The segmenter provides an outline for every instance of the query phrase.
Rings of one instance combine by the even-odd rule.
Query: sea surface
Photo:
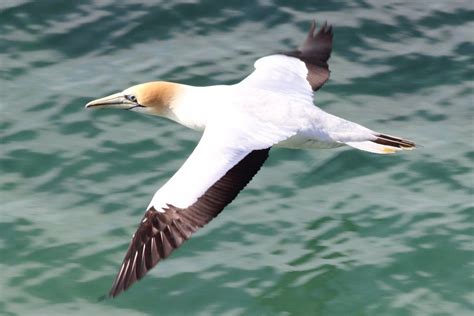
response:
[[[416,1],[393,0],[325,1],[237,0],[223,1],[1,0],[0,9],[0,315],[449,315],[474,315],[474,108],[473,104],[474,52],[474,7],[472,1]],[[330,61],[331,79],[315,96],[315,104],[327,111],[385,133],[406,137],[421,145],[415,150],[385,157],[345,147],[331,150],[302,150],[272,149],[269,160],[250,184],[224,212],[126,292],[113,300],[97,301],[110,288],[131,238],[154,192],[176,171],[198,142],[200,134],[164,119],[118,110],[88,111],[83,106],[89,101],[145,81],[166,80],[195,85],[230,84],[240,80],[253,70],[253,60],[271,53],[292,49],[302,43],[312,18],[334,26],[334,49]]]

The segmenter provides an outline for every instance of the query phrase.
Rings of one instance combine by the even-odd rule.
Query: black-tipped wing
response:
[[[115,297],[142,277],[162,259],[167,257],[196,231],[217,216],[238,194],[249,182],[258,171],[268,156],[269,149],[252,151],[233,167],[204,193],[197,201],[187,208],[180,208],[170,205],[161,212],[156,211],[153,206],[148,209],[130,244],[119,272],[109,293],[109,297]]]
[[[328,80],[330,72],[327,62],[331,55],[333,34],[331,26],[324,24],[322,28],[316,33],[316,24],[314,20],[307,37],[303,45],[298,49],[291,51],[263,57],[257,60],[254,65],[256,69],[239,84],[248,87],[281,92],[291,94],[297,94],[305,96],[312,99],[313,91],[317,90]]]
[[[330,73],[328,65],[328,60],[331,54],[333,35],[331,26],[325,23],[321,29],[316,33],[316,22],[313,21],[306,39],[303,45],[298,50],[282,53],[285,55],[298,58],[305,63],[308,70],[307,79],[314,91],[318,90],[329,78]]]

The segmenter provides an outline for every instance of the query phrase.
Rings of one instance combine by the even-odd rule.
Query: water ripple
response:
[[[49,1],[9,0],[0,2],[2,21],[0,28],[0,89],[2,93],[0,124],[0,195],[2,202],[0,222],[0,263],[2,271],[0,309],[7,315],[108,315],[210,315],[434,315],[469,315],[472,310],[472,243],[473,219],[472,78],[472,5],[467,1],[436,1],[432,3],[368,0],[347,2],[281,1],[277,0],[241,1]],[[413,139],[422,146],[412,152],[387,158],[343,148],[330,151],[301,151],[273,149],[265,166],[239,197],[222,214],[128,292],[114,301],[95,302],[109,288],[130,238],[152,194],[175,172],[192,150],[201,135],[165,120],[123,111],[84,111],[83,106],[91,99],[120,90],[135,83],[163,79],[197,85],[237,82],[251,71],[255,58],[297,46],[311,19],[333,23],[335,35],[330,81],[316,96],[317,104],[326,110],[381,131]]]

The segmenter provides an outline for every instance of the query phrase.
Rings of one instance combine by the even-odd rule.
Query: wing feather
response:
[[[317,91],[329,78],[330,73],[327,61],[329,60],[331,54],[332,48],[333,35],[331,26],[326,23],[321,28],[316,34],[316,21],[313,21],[306,39],[303,45],[299,49],[284,53],[283,54],[288,56],[295,57],[304,62],[308,70],[307,79],[311,86],[313,91]]]
[[[187,208],[181,208],[169,205],[161,213],[152,206],[147,210],[138,228],[131,241],[120,269],[109,293],[109,297],[114,297],[124,291],[141,278],[161,260],[166,258],[195,232],[216,217],[238,194],[248,183],[258,171],[268,157],[269,148],[250,152],[247,156],[226,172],[224,176],[212,185],[197,201]]]
[[[312,97],[312,93],[322,87],[329,78],[330,73],[328,63],[331,54],[333,37],[332,28],[326,22],[320,30],[316,33],[316,22],[313,21],[308,34],[302,46],[294,50],[260,58],[255,63],[255,70],[250,75],[240,82],[241,85],[263,89],[288,93],[294,93]]]

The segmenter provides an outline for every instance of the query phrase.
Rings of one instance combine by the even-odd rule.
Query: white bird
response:
[[[326,24],[316,33],[316,23],[313,22],[303,46],[295,50],[259,58],[254,65],[256,70],[237,84],[198,87],[162,81],[145,83],[130,87],[121,92],[89,102],[85,108],[114,108],[131,110],[168,118],[192,129],[204,131],[201,139],[192,153],[177,172],[155,193],[130,244],[118,274],[108,295],[114,298],[142,277],[162,259],[167,257],[196,231],[217,216],[238,194],[258,171],[267,158],[271,147],[304,148],[331,148],[346,145],[374,153],[387,154],[416,147],[413,142],[397,137],[382,134],[325,112],[313,104],[313,92],[319,89],[329,78],[328,60],[331,53],[333,36],[331,27]]]

